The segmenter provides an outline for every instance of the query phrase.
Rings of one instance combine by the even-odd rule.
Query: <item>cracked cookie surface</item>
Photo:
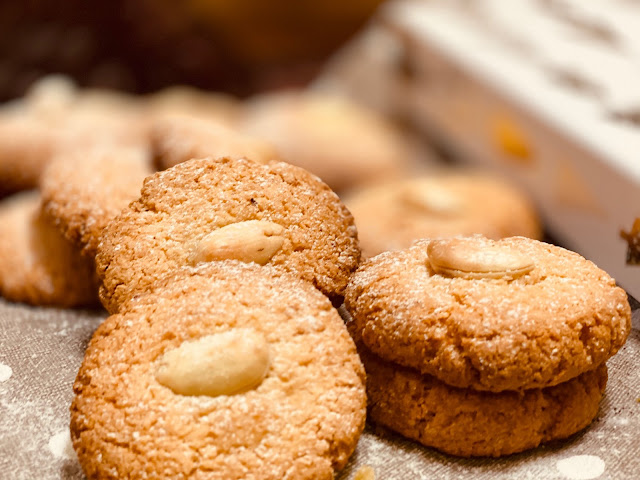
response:
[[[280,225],[282,245],[268,261],[270,265],[292,273],[311,283],[336,303],[341,300],[349,277],[359,263],[360,253],[353,217],[330,188],[313,175],[298,167],[279,162],[264,165],[245,159],[207,159],[189,160],[148,177],[143,184],[140,198],[125,209],[104,230],[96,259],[97,268],[102,280],[101,299],[108,311],[115,312],[120,304],[152,288],[156,280],[174,269],[191,263],[196,253],[213,232],[240,222],[265,221]]]
[[[416,369],[425,374],[429,374],[450,385],[488,391],[519,390],[552,386],[574,378],[601,365],[623,345],[630,331],[630,308],[626,294],[609,275],[576,253],[532,239],[517,237],[494,241],[476,235],[463,240],[475,245],[474,253],[504,249],[519,261],[527,258],[534,268],[521,270],[516,278],[464,278],[468,272],[452,269],[453,275],[435,273],[431,265],[428,252],[431,241],[423,240],[404,250],[383,253],[363,263],[351,280],[345,296],[345,304],[366,347],[385,360]],[[460,263],[460,256],[452,259]]]
[[[364,426],[366,402],[364,370],[343,321],[326,297],[305,282],[273,268],[228,261],[183,268],[158,283],[156,290],[123,305],[121,313],[109,317],[93,335],[74,385],[75,398],[71,407],[71,434],[75,450],[88,478],[301,479],[332,479],[334,471],[344,467]],[[190,342],[250,330],[263,337],[268,345],[271,360],[264,380],[246,391],[229,395],[180,395],[159,381],[158,369],[168,352],[176,352]]]

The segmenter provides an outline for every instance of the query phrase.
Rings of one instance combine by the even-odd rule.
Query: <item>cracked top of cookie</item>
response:
[[[559,247],[523,237],[515,237],[494,241],[481,236],[419,241],[408,249],[384,253],[365,262],[352,277],[345,298],[345,304],[365,345],[380,357],[434,376],[450,385],[489,391],[518,390],[556,385],[600,366],[623,345],[630,331],[630,309],[626,294],[607,273],[579,255]]]
[[[152,288],[159,278],[182,266],[231,259],[264,265],[268,264],[293,274],[312,284],[337,304],[341,299],[349,277],[358,265],[360,254],[353,217],[330,188],[313,175],[298,167],[280,162],[263,165],[246,159],[208,158],[191,160],[148,177],[143,184],[140,198],[125,209],[104,230],[96,259],[97,270],[102,280],[101,299],[108,311],[117,312],[120,304]]]

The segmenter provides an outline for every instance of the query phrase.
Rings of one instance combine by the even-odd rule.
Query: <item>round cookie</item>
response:
[[[413,179],[408,179],[365,187],[346,196],[344,201],[356,219],[363,256],[367,258],[389,250],[396,250],[409,247],[415,240],[459,235],[482,234],[490,238],[497,239],[512,236],[523,236],[539,239],[543,233],[534,207],[521,192],[504,181],[484,175],[469,173],[456,173],[446,174],[441,172]]]
[[[71,437],[80,462],[88,478],[115,478],[302,479],[332,479],[334,471],[343,467],[352,453],[365,423],[366,399],[362,364],[340,316],[325,297],[305,282],[267,267],[229,261],[183,269],[159,284],[157,290],[123,306],[123,313],[111,316],[95,331],[74,385],[75,398],[71,407]],[[255,382],[234,394],[229,384],[258,364],[265,367]],[[204,384],[213,377],[221,380],[204,394],[199,390],[183,390],[186,381]],[[226,348],[204,351],[198,347],[220,343]],[[218,376],[221,370],[233,375]]]
[[[398,176],[405,170],[409,154],[398,133],[390,123],[375,113],[341,98],[315,92],[287,92],[261,96],[248,102],[243,130],[250,135],[267,140],[274,145],[283,160],[304,168],[317,175],[333,189],[339,191],[364,183]]]
[[[98,145],[87,148],[78,148],[73,151],[58,154],[45,169],[40,185],[43,199],[43,209],[67,239],[79,248],[87,257],[95,257],[101,233],[108,223],[125,207],[139,196],[144,178],[153,173],[148,152],[139,148],[108,145]]]
[[[600,401],[607,383],[607,367],[603,364],[595,369],[556,386],[519,392],[507,391],[498,393],[477,391],[452,387],[428,375],[420,375],[417,371],[385,362],[363,348],[358,348],[367,373],[367,388],[369,420],[392,429],[406,437],[449,454],[461,456],[503,456],[534,448],[543,443],[566,438],[588,426],[598,413]]]
[[[569,380],[602,364],[623,345],[630,331],[630,307],[625,293],[610,276],[576,253],[531,239],[516,237],[495,241],[479,236],[438,240],[424,240],[405,250],[383,253],[365,262],[352,277],[345,296],[345,304],[366,347],[382,358],[429,374],[452,386],[490,391],[519,390],[552,386]]]
[[[100,292],[102,303],[112,313],[118,311],[119,305],[151,288],[157,279],[180,266],[221,259],[236,259],[277,266],[310,282],[336,303],[340,301],[349,277],[358,265],[360,253],[353,218],[335,194],[316,177],[297,167],[278,161],[265,166],[245,159],[213,158],[192,160],[151,176],[145,180],[140,199],[130,205],[108,225],[103,234],[96,259],[98,272],[103,282]]]
[[[24,302],[34,305],[49,305],[63,307],[87,306],[97,304],[97,281],[95,277],[93,262],[83,257],[57,230],[41,212],[39,195],[34,192],[26,192],[12,196],[0,202],[0,280],[0,294],[10,301]]]
[[[151,131],[151,144],[156,165],[161,170],[171,167],[179,163],[195,158],[213,157],[248,158],[260,163],[265,163],[278,158],[274,147],[263,141],[242,135],[220,124],[197,117],[182,115],[173,115],[159,118],[153,124]]]

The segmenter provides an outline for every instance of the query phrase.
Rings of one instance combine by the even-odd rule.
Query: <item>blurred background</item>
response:
[[[80,86],[109,87],[143,94],[177,83],[209,89],[226,91],[242,96],[266,89],[284,86],[303,85],[311,79],[329,55],[360,29],[382,0],[260,1],[190,0],[179,2],[169,0],[99,1],[68,0],[63,2],[32,0],[16,2],[5,0],[0,3],[0,101],[21,96],[36,79],[48,73],[69,74]]]
[[[367,114],[345,113],[340,106],[326,107],[327,101],[303,99],[296,106],[283,102],[269,108],[280,116],[262,116],[252,99],[255,94],[293,87],[313,87],[387,114],[401,127],[405,154],[387,155],[393,162],[410,157],[419,165],[467,162],[510,182],[533,199],[547,230],[562,244],[575,249],[615,275],[630,290],[640,294],[637,265],[640,261],[640,136],[640,3],[633,0],[519,0],[507,3],[496,0],[305,0],[237,1],[211,0],[63,1],[30,0],[17,2],[0,1],[0,102],[23,96],[38,79],[55,72],[69,76],[80,87],[105,87],[142,95],[178,84],[231,94],[249,102],[240,106],[251,119],[243,124],[245,133],[265,137],[283,151],[280,141],[299,143],[282,158],[293,163],[310,154],[309,162],[300,164],[319,175],[336,190],[362,179],[372,163],[370,152],[383,150],[375,141],[385,134],[373,133]],[[370,143],[359,165],[350,173],[340,154],[353,162],[354,154],[340,150],[354,138]],[[337,146],[335,178],[318,166],[326,166],[327,145]]]

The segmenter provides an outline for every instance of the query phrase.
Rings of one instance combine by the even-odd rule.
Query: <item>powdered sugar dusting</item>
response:
[[[559,472],[569,479],[574,480],[585,480],[596,479],[605,472],[605,463],[600,457],[593,455],[576,455],[558,461],[556,465]]]
[[[60,432],[54,435],[49,439],[48,448],[55,458],[62,459],[71,459],[75,458],[75,453],[72,446],[69,429]]]
[[[11,367],[8,365],[4,364],[0,364],[0,382],[4,382],[8,380],[12,375],[13,372]]]

